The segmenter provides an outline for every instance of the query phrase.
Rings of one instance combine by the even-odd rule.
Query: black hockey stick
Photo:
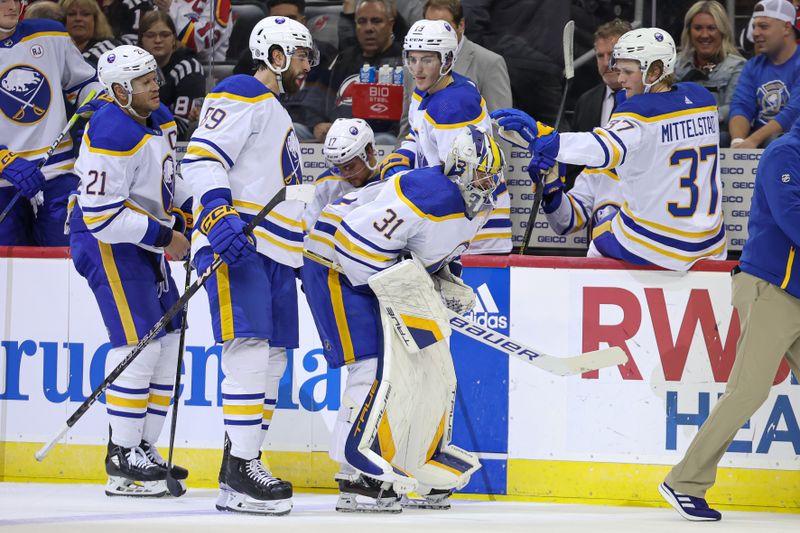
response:
[[[80,117],[76,111],[72,116],[37,165],[37,168],[40,169],[45,165],[65,136],[74,125]],[[0,214],[0,222],[1,224],[21,196],[21,192],[19,190],[12,198]],[[92,89],[83,102],[78,106],[79,108],[89,103],[96,96],[96,91]]]
[[[179,394],[181,383],[181,373],[183,361],[185,344],[185,336],[187,324],[188,306],[188,302],[183,309],[180,330],[179,349],[177,363],[177,368],[173,392],[171,423],[167,466],[166,483],[168,489],[171,495],[175,497],[181,497],[186,491],[185,487],[177,480],[172,475],[174,443],[176,431]],[[188,258],[183,265],[186,271],[184,293],[189,290],[191,282],[191,263]]]
[[[564,27],[562,38],[565,69],[565,83],[560,104],[555,122],[554,129],[557,132],[564,113],[567,95],[574,73],[573,37],[575,23],[571,19]],[[532,208],[527,223],[522,243],[520,247],[519,254],[524,255],[527,250],[543,195],[545,172],[540,172],[540,183],[536,189]]]
[[[105,390],[109,387],[171,319],[178,313],[223,263],[222,258],[217,255],[213,262],[184,293],[177,301],[139,342],[132,350],[78,408],[67,420],[63,427],[35,454],[36,461],[42,461],[53,447],[86,412],[99,398]],[[246,233],[251,233],[255,228],[267,215],[271,210],[286,198],[286,187],[284,187],[248,222],[245,228]]]

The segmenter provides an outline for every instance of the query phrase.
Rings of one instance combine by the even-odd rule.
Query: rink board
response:
[[[469,260],[465,278],[476,290],[479,303],[471,317],[535,348],[564,356],[623,342],[632,359],[626,366],[561,379],[456,335],[452,343],[459,381],[455,427],[455,443],[478,452],[484,465],[464,491],[513,499],[653,505],[660,504],[655,486],[682,454],[724,387],[734,356],[738,325],[730,305],[730,263],[685,274],[625,268],[611,260],[512,257]],[[95,405],[43,463],[36,463],[31,456],[101,380],[108,343],[93,296],[65,256],[0,258],[0,383],[0,480],[88,482],[104,480],[102,462],[108,426],[101,405]],[[301,347],[292,353],[265,449],[273,470],[304,488],[333,488],[334,465],[327,457],[329,434],[341,401],[342,371],[327,369],[311,319],[301,294]],[[800,387],[783,363],[767,402],[742,429],[722,462],[717,486],[709,493],[712,500],[730,507],[800,512],[800,431],[797,420]],[[215,486],[223,431],[219,387],[219,347],[212,342],[206,296],[201,293],[191,302],[177,440],[177,459],[191,469],[193,486]],[[180,267],[175,263],[172,273],[180,279]]]

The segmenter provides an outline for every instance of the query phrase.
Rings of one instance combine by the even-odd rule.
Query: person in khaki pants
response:
[[[717,465],[739,429],[766,400],[784,354],[796,376],[800,376],[800,258],[795,257],[800,247],[800,121],[788,133],[771,144],[762,155],[757,171],[748,227],[749,238],[744,247],[739,266],[733,271],[732,300],[741,321],[741,334],[737,344],[736,359],[725,391],[689,447],[682,461],[673,468],[659,488],[662,497],[686,519],[694,521],[720,520],[721,513],[708,507],[704,494],[715,482]]]

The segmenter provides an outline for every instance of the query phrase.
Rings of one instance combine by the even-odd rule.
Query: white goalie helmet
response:
[[[131,45],[121,45],[102,54],[97,66],[98,79],[108,93],[116,99],[112,87],[115,83],[121,85],[129,95],[133,94],[132,81],[144,75],[159,70],[156,61],[150,53],[139,47]]]
[[[251,33],[249,41],[249,46],[254,60],[263,61],[271,71],[279,75],[289,69],[289,60],[298,48],[304,48],[308,50],[310,67],[319,65],[319,52],[314,46],[312,37],[308,29],[300,22],[284,17],[277,17],[273,16],[264,18],[256,24]],[[282,68],[277,68],[272,65],[270,59],[270,50],[277,46],[288,59]]]
[[[493,193],[502,181],[502,173],[505,166],[505,159],[502,151],[492,136],[482,128],[471,125],[467,125],[454,140],[444,164],[444,172],[459,188],[466,204],[466,212],[473,217],[485,203],[492,203]]]
[[[377,163],[370,165],[367,147],[375,144],[373,131],[367,122],[361,119],[354,119],[340,118],[335,120],[328,131],[323,149],[323,154],[328,165],[336,167],[349,162],[356,158],[360,158],[372,172],[377,168]]]
[[[452,25],[445,21],[439,20],[419,20],[413,25],[405,36],[403,56],[406,67],[408,67],[408,53],[415,51],[425,51],[438,53],[441,60],[440,75],[444,76],[451,71],[455,62],[455,55],[458,48],[458,37]]]
[[[614,46],[610,68],[613,68],[616,61],[625,59],[639,61],[643,81],[646,93],[650,88],[674,72],[674,68],[676,61],[676,47],[673,39],[668,32],[657,28],[640,28],[628,32],[621,36]],[[657,61],[662,61],[663,69],[661,76],[652,83],[647,84],[647,73],[651,65]]]

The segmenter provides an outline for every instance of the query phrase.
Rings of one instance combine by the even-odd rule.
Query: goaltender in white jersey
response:
[[[713,96],[704,88],[694,83],[673,84],[671,75],[675,61],[675,46],[669,34],[657,28],[644,28],[625,33],[615,45],[613,55],[620,82],[626,90],[627,99],[619,105],[608,124],[591,132],[558,134],[516,110],[500,110],[492,114],[501,127],[515,131],[527,139],[534,156],[530,164],[546,170],[557,161],[606,170],[615,169],[620,179],[623,202],[618,215],[594,228],[590,254],[596,253],[638,264],[653,264],[672,270],[686,271],[699,259],[726,259],[727,247],[721,202],[721,186],[718,169],[718,114]]]

